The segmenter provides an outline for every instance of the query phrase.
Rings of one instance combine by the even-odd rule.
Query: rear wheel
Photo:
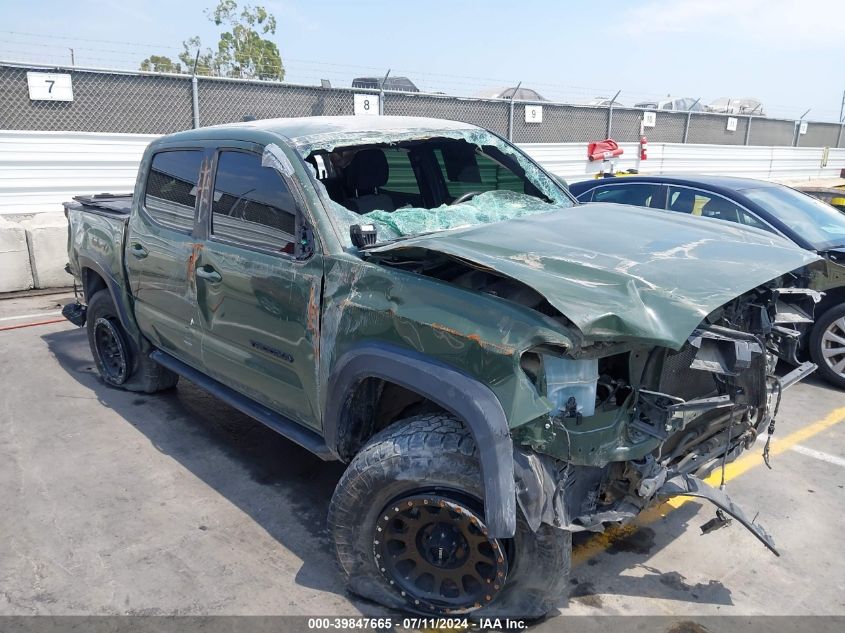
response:
[[[112,386],[132,391],[151,393],[171,388],[178,382],[178,375],[156,363],[138,351],[137,347],[127,335],[120,321],[108,290],[102,289],[94,294],[88,302],[86,325],[90,348],[99,373],[104,382]]]
[[[459,421],[444,413],[417,416],[398,422],[373,438],[351,462],[333,495],[328,521],[335,541],[338,559],[353,592],[390,607],[429,615],[471,613],[477,616],[539,618],[555,607],[565,591],[571,556],[571,533],[543,525],[534,533],[520,516],[515,536],[510,539],[491,539],[484,521],[480,467],[472,437]]]
[[[819,367],[819,374],[829,383],[845,390],[845,304],[840,304],[829,309],[815,321],[810,337],[810,352],[812,359]]]

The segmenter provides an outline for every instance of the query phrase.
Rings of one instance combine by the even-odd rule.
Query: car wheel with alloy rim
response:
[[[571,556],[571,533],[542,523],[534,532],[518,512],[516,534],[508,539],[491,538],[484,520],[482,477],[476,446],[469,432],[459,420],[444,412],[421,414],[396,422],[369,440],[353,459],[336,488],[329,508],[329,524],[340,565],[353,592],[390,607],[429,616],[470,614],[474,617],[506,617],[532,619],[542,617],[558,604],[566,590]]]
[[[819,374],[832,385],[845,389],[845,304],[841,304],[831,308],[816,319],[810,338],[810,353],[813,360],[818,366]]]

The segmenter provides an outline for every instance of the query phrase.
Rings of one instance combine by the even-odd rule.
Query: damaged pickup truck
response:
[[[539,617],[554,607],[565,590],[574,530],[601,530],[673,495],[701,496],[738,520],[774,552],[773,539],[726,496],[701,480],[773,430],[782,391],[816,368],[808,362],[780,379],[773,372],[778,357],[794,358],[798,324],[811,320],[816,294],[805,286],[816,257],[769,233],[642,209],[594,203],[586,214],[561,185],[519,149],[481,128],[449,121],[394,117],[324,117],[257,121],[181,132],[154,141],[145,152],[133,196],[95,195],[68,204],[70,269],[81,284],[84,302],[66,306],[67,317],[86,328],[101,379],[112,386],[149,393],[173,387],[181,375],[325,459],[349,463],[333,495],[328,519],[340,566],[354,592],[391,607],[422,613]]]

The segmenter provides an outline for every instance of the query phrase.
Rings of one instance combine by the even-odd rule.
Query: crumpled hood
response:
[[[577,326],[585,337],[592,340],[636,340],[679,349],[707,314],[745,292],[820,258],[771,233],[731,225],[726,222],[622,205],[595,203],[564,208],[529,217],[425,235],[368,250],[376,255],[419,257],[428,251],[445,254],[497,272],[531,286]]]

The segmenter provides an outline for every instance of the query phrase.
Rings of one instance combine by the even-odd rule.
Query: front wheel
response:
[[[396,423],[373,438],[352,461],[334,492],[329,512],[329,524],[335,543],[339,562],[353,592],[392,608],[430,615],[472,613],[481,617],[539,618],[555,607],[565,592],[571,557],[571,533],[543,525],[534,533],[520,516],[515,536],[510,539],[491,539],[483,519],[481,476],[475,443],[463,424],[445,413],[416,416]]]
[[[829,309],[818,318],[813,325],[809,341],[810,352],[812,359],[818,366],[819,374],[829,383],[841,389],[845,389],[845,304],[840,304]]]

